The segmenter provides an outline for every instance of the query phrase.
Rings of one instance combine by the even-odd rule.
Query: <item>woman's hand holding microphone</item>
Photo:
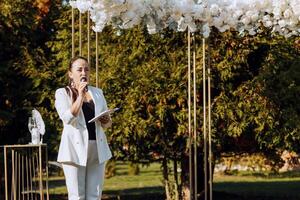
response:
[[[74,116],[78,116],[80,110],[82,106],[83,102],[86,97],[87,87],[88,83],[86,77],[82,77],[80,80],[80,81],[77,86],[78,96],[78,97],[75,102],[74,101],[71,108],[71,112]]]
[[[82,77],[80,80],[79,87],[78,85],[78,90],[79,96],[84,97],[85,97],[86,92],[88,91],[88,86],[87,88],[88,83],[86,77]]]

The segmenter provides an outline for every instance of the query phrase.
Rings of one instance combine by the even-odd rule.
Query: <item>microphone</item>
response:
[[[80,82],[87,82],[87,78],[86,77],[82,77],[80,80]],[[86,85],[85,90],[86,93],[88,91],[88,87]]]

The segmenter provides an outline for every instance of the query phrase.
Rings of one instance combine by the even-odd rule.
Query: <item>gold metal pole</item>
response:
[[[13,149],[12,151],[12,183],[13,199],[16,200],[17,200],[16,195],[16,190],[15,175],[15,153]]]
[[[25,175],[24,170],[25,172],[24,167],[24,155],[22,155],[22,171],[21,169],[22,173],[22,200],[26,199],[25,198],[25,192],[24,194],[25,190],[24,186],[25,182],[24,184]]]
[[[72,8],[72,58],[75,57],[75,48],[74,35],[75,33],[74,28],[75,30],[74,23],[74,8]]]
[[[192,144],[193,138],[192,140],[191,122],[191,42],[190,31],[188,28],[188,124],[189,142],[189,177],[190,193],[189,198],[190,200],[192,199],[193,189],[193,181],[192,158]]]
[[[207,163],[207,141],[206,124],[206,64],[205,66],[206,57],[205,52],[206,54],[205,43],[205,39],[204,37],[202,41],[203,45],[203,50],[202,48],[203,54],[203,91],[203,124],[204,142],[204,182],[205,196],[205,200],[207,200]]]
[[[32,157],[32,164],[33,168],[32,166],[33,172],[33,176],[35,180],[34,183],[35,190],[36,192],[37,188],[38,185],[36,181],[36,177],[40,174],[38,172],[36,173],[35,158],[36,157],[35,152],[33,152],[32,155],[31,159]],[[34,196],[35,196],[35,200],[37,200],[37,194],[35,191]],[[34,151],[34,149],[32,150]],[[36,163],[38,163],[37,161]]]
[[[28,159],[29,167],[29,175],[30,189],[29,191],[31,195],[31,198],[29,199],[33,200],[34,196],[32,182],[33,182],[32,177],[32,164],[31,166],[32,162],[31,164],[32,154],[32,149],[29,149],[29,161]]]
[[[209,192],[210,200],[214,199],[213,198],[212,189],[213,180],[212,161],[212,148],[211,131],[211,67],[210,52],[210,48],[209,39],[208,41],[208,128],[209,146]]]
[[[79,55],[82,56],[82,15],[83,14],[79,13]]]
[[[27,200],[29,200],[30,197],[29,196],[30,192],[29,194],[29,178],[28,163],[29,163],[28,160],[28,149],[26,152],[26,178],[27,176],[26,182],[27,182],[26,186],[27,196]]]
[[[87,50],[87,57],[89,65],[90,63],[90,11],[88,11],[87,14],[87,40],[88,44],[86,45],[88,45]]]
[[[198,178],[197,177],[197,135],[196,116],[197,118],[196,111],[196,97],[197,99],[196,92],[196,55],[195,50],[196,52],[196,46],[195,37],[193,33],[193,79],[194,87],[193,85],[194,93],[193,92],[194,100],[194,120],[193,130],[194,138],[194,176],[195,182],[194,186],[195,200],[197,200],[198,199],[197,194],[198,194],[197,189]]]
[[[7,160],[7,149],[4,145],[4,164],[5,180],[5,200],[8,200],[8,184],[7,169],[7,163],[8,165]]]
[[[39,174],[39,168],[38,170],[39,164],[38,166],[39,160],[38,150],[37,153],[34,158],[35,158],[35,162],[37,166],[36,168],[38,169],[37,172],[37,177]],[[43,197],[44,199],[44,194]],[[43,172],[40,172],[41,173]],[[44,174],[42,174],[42,175],[43,175]]]
[[[4,145],[4,164],[5,200],[19,200],[23,199],[31,200],[35,199],[44,200],[45,198],[44,192],[43,177],[43,172],[42,147],[46,146],[45,147],[45,159],[46,181],[45,185],[46,185],[47,200],[49,200],[48,177],[48,168],[47,163],[48,159],[47,154],[47,146],[39,144],[40,145]],[[8,150],[11,155],[11,166],[9,169],[7,165],[10,165],[10,161],[8,161]],[[8,189],[8,179],[11,178],[11,185]],[[10,168],[12,172],[10,177],[8,177],[8,171]],[[18,148],[27,148],[23,151],[19,150]],[[40,190],[38,191],[37,189],[40,185]],[[39,152],[37,148],[37,147],[39,147]],[[42,196],[39,198],[38,196]]]
[[[21,179],[20,181],[21,177],[21,175],[20,171],[21,173],[20,165],[21,161],[20,160],[20,154],[17,152],[16,151],[18,162],[17,161],[18,173],[18,199],[21,199]]]
[[[47,200],[49,200],[49,194],[48,179],[48,155],[47,151],[48,153],[47,146],[45,146],[45,158],[46,172],[46,181],[47,179],[46,184],[46,190],[47,198],[46,196]]]
[[[13,191],[13,181],[11,181],[11,193],[10,200],[13,200],[14,197],[12,196],[14,196]]]
[[[96,87],[98,88],[99,87],[98,83],[99,85],[98,76],[98,61],[99,63],[98,58],[98,32],[96,32],[96,39],[95,44],[96,42],[95,46],[96,44],[96,53],[95,51],[96,57]]]
[[[42,175],[43,175],[42,172],[42,156],[41,145],[39,145],[39,176],[40,192],[41,200],[44,200],[43,192],[43,188]]]

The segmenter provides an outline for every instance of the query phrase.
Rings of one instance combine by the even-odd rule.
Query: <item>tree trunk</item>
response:
[[[171,200],[171,196],[170,191],[169,184],[168,171],[167,160],[168,159],[164,158],[162,163],[163,169],[163,176],[165,188],[166,198],[167,200]]]
[[[182,171],[181,173],[182,193],[182,199],[185,200],[189,200],[190,194],[192,198],[192,200],[195,200],[195,195],[193,190],[194,186],[195,179],[193,175],[192,178],[192,189],[190,189],[189,170],[189,157],[187,154],[182,157],[181,162],[181,167]],[[205,192],[204,189],[204,157],[202,148],[198,148],[197,161],[197,196],[198,196],[197,200],[204,199]],[[194,151],[192,154],[192,164],[193,162],[192,169],[192,174],[194,174]],[[209,181],[209,172],[207,169],[208,179]],[[208,181],[207,184],[207,188],[209,188]],[[208,190],[208,194],[209,196],[209,192]]]
[[[190,189],[189,176],[189,157],[187,155],[183,155],[182,159],[181,160],[181,183],[182,193],[181,195],[183,200],[189,200],[189,198],[192,192]]]
[[[177,200],[181,199],[180,196],[180,188],[178,179],[177,164],[177,160],[176,157],[173,161],[173,165],[174,177],[175,182],[174,184],[175,188],[174,189],[175,195],[174,199]]]

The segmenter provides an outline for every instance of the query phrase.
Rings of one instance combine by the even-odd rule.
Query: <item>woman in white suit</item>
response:
[[[88,62],[84,57],[75,57],[70,62],[68,74],[70,80],[68,86],[56,90],[55,97],[55,106],[59,116],[63,123],[63,130],[58,155],[58,162],[62,163],[64,173],[67,187],[69,200],[97,200],[101,199],[105,169],[105,163],[112,155],[107,142],[106,136],[103,129],[111,126],[111,120],[110,116],[101,117],[98,121],[91,123],[87,122],[95,116],[108,108],[102,90],[88,85],[90,73]]]

